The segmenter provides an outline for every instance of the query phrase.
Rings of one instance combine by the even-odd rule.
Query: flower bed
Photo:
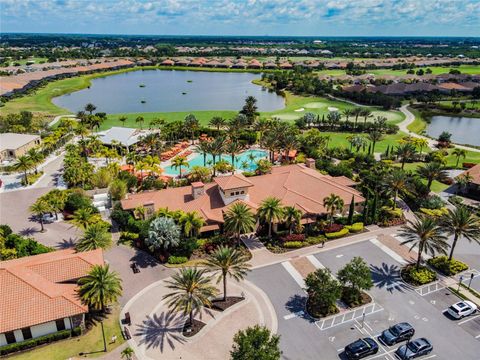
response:
[[[415,265],[408,265],[402,269],[401,272],[402,279],[406,282],[412,285],[417,286],[423,285],[432,282],[436,280],[437,276],[435,272],[424,266],[420,266],[418,270],[416,269]]]
[[[360,293],[360,297],[356,300],[351,288],[345,287],[342,290],[341,300],[350,308],[352,308],[362,306],[371,302],[372,298],[367,293],[363,292]]]
[[[362,232],[364,229],[364,225],[362,222],[358,222],[351,225],[347,225],[344,227],[350,231],[348,232],[355,233]]]
[[[468,265],[460,261],[453,259],[449,261],[447,256],[439,256],[430,259],[427,261],[429,265],[439,271],[443,274],[449,276],[453,275],[466,270],[470,267]]]
[[[328,309],[327,310],[318,308],[317,306],[310,301],[310,297],[309,299],[308,297],[306,305],[306,310],[309,315],[314,318],[317,319],[333,315],[339,313],[339,309],[335,306],[332,307]]]
[[[201,321],[194,319],[193,320],[193,324],[189,324],[188,320],[184,326],[182,332],[185,337],[191,337],[195,335],[199,332],[200,332],[203,327],[207,325]]]
[[[228,296],[225,302],[223,298],[214,300],[213,299],[211,308],[218,311],[223,311],[236,304],[244,300],[244,298],[243,297],[235,296]]]
[[[336,239],[347,235],[349,232],[348,228],[344,227],[346,228],[341,229],[340,231],[334,232],[325,233],[326,238],[330,240],[331,239]]]

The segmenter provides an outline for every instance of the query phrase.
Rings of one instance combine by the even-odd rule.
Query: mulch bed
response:
[[[310,299],[307,299],[306,308],[306,312],[312,317],[316,319],[317,319],[330,316],[339,313],[339,309],[335,306],[335,308],[330,309],[330,311],[326,313],[317,308],[312,304],[311,305]]]
[[[189,322],[186,322],[183,328],[183,336],[187,337],[191,337],[197,334],[206,324],[198,320],[194,319],[193,318],[193,323],[191,327]]]
[[[361,298],[359,303],[351,304],[347,304],[348,307],[351,308],[359,307],[367,304],[371,302],[372,302],[372,298],[366,293],[365,292],[361,292]],[[344,299],[341,299],[342,301],[346,303]]]
[[[219,311],[223,311],[236,304],[244,300],[244,299],[245,298],[232,296],[233,297],[227,297],[225,302],[222,297],[222,299],[217,299],[212,301],[212,304],[211,309]]]

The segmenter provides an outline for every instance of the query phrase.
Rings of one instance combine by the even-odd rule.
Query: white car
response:
[[[468,316],[475,313],[477,310],[477,305],[470,301],[460,301],[450,306],[447,310],[448,314],[452,316],[453,318],[458,319]]]

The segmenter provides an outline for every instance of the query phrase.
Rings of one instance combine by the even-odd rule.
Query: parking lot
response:
[[[375,285],[370,292],[373,298],[373,303],[359,310],[342,313],[332,318],[315,321],[304,312],[306,295],[301,286],[302,282],[298,274],[288,265],[277,264],[257,269],[249,275],[249,279],[264,290],[271,300],[277,313],[282,350],[284,359],[336,359],[343,358],[343,350],[346,345],[362,337],[377,337],[383,330],[399,322],[408,321],[416,330],[414,338],[425,337],[432,342],[434,349],[432,353],[422,358],[478,360],[480,351],[480,314],[458,321],[452,320],[443,314],[444,309],[460,300],[440,283],[423,289],[415,289],[403,282],[400,277],[399,271],[402,265],[398,258],[380,247],[374,242],[367,241],[345,247],[318,253],[309,257],[309,261],[316,267],[329,267],[334,274],[355,256],[362,256],[371,266],[372,276]],[[368,359],[394,359],[394,352],[400,345],[389,347],[379,343],[380,348],[377,354]]]

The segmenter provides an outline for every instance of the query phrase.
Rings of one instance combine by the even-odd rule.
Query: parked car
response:
[[[391,346],[399,342],[407,340],[413,337],[415,330],[410,324],[406,322],[402,322],[392,326],[388,329],[384,330],[380,336],[380,340],[387,345]]]
[[[370,355],[378,353],[378,344],[371,338],[363,338],[356,341],[350,344],[345,347],[345,354],[348,359],[360,359]]]
[[[399,347],[395,352],[396,356],[402,360],[407,360],[419,357],[425,355],[429,354],[433,349],[433,347],[429,340],[425,338],[419,338],[409,342],[406,344]]]
[[[451,316],[456,319],[460,319],[467,316],[474,314],[477,310],[477,305],[470,301],[461,301],[452,305],[447,309],[447,313]]]

